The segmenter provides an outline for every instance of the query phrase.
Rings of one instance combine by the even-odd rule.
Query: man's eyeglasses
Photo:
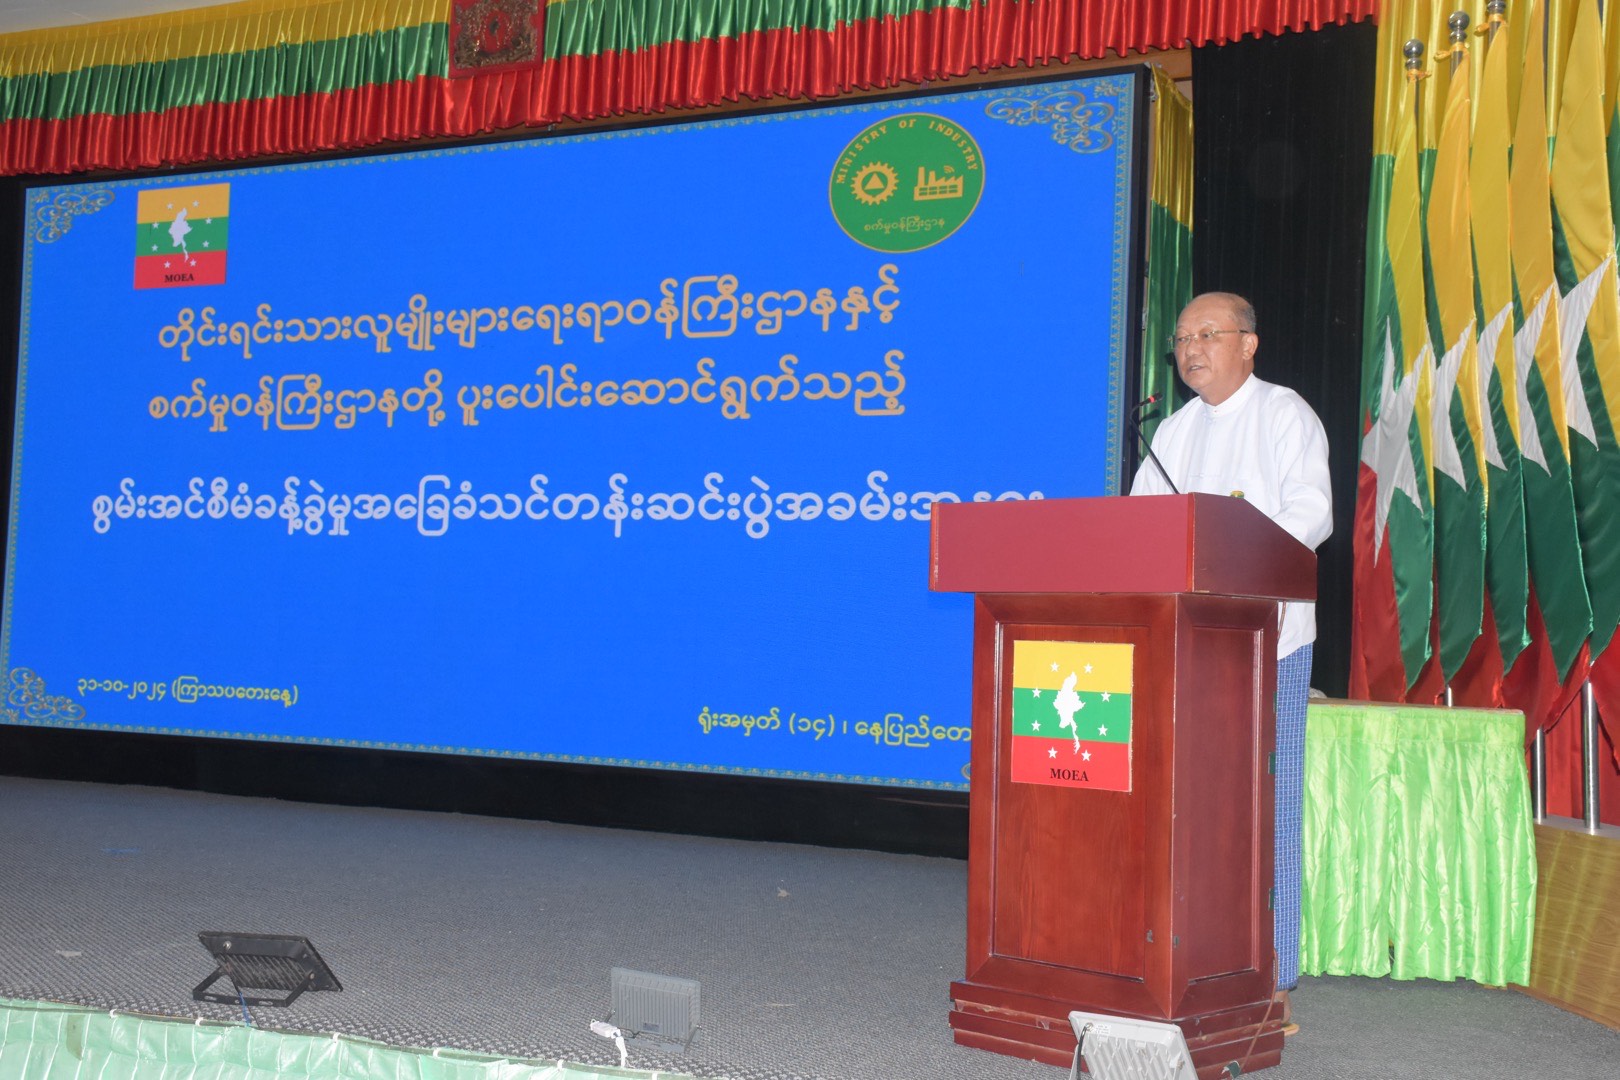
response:
[[[1229,334],[1241,334],[1250,332],[1242,329],[1215,330],[1211,329],[1189,334],[1180,334],[1168,336],[1167,341],[1171,348],[1178,351],[1195,341],[1208,345],[1214,344],[1218,335]]]

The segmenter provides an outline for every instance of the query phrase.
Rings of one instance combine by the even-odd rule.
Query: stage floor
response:
[[[949,982],[963,974],[966,864],[955,860],[588,828],[482,817],[313,805],[175,791],[0,777],[0,996],[178,1016],[240,1019],[240,1009],[191,1001],[191,989],[214,968],[196,937],[205,929],[309,936],[345,989],[306,995],[290,1008],[254,1010],[261,1026],[318,1033],[337,1031],[391,1043],[610,1065],[619,1055],[588,1027],[610,1009],[609,970],[617,965],[701,982],[701,1026],[689,1052],[668,1056],[630,1043],[630,1066],[736,1080],[1057,1080],[1064,1071],[955,1046],[947,1026]],[[1620,1034],[1520,994],[1454,983],[1308,977],[1294,997],[1301,1033],[1288,1041],[1274,1080],[1513,1077],[1612,1080],[1620,1067]]]

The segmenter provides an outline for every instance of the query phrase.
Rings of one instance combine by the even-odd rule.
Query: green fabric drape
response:
[[[1527,778],[1522,755],[1525,722],[1521,713],[1353,703],[1312,704],[1307,726],[1302,906],[1301,969],[1304,973],[1450,979],[1465,977],[1490,985],[1528,983],[1535,910],[1536,862]]]
[[[1369,18],[1376,0],[1297,0],[1282,10],[1203,5],[1161,11],[1159,0],[757,0],[554,0],[546,6],[544,63],[451,78],[448,61],[452,0],[245,0],[113,22],[0,35],[0,174],[139,168],[350,148],[421,138],[459,137],[571,120],[584,121],[771,98],[819,98],[998,69],[1176,48]]]
[[[1141,421],[1143,435],[1147,440],[1183,398],[1167,342],[1181,309],[1192,298],[1192,248],[1193,120],[1191,103],[1162,69],[1154,67],[1154,101],[1148,235],[1146,307],[1138,400],[1157,394],[1163,399]]]
[[[898,20],[911,15],[949,8],[968,10],[980,0],[688,0],[682,3],[648,3],[644,0],[568,0],[547,5],[546,54],[549,59],[573,55],[590,56],[608,52],[631,52],[678,42],[696,42],[778,30],[835,32],[840,26],[869,21]]]
[[[352,1037],[305,1035],[250,1027],[237,1023],[194,1023],[181,1020],[99,1012],[75,1007],[0,998],[0,1076],[47,1080],[398,1080],[599,1080],[693,1080],[683,1074],[585,1065],[561,1061],[539,1062],[454,1051],[396,1047]]]
[[[276,46],[244,52],[175,58],[153,63],[86,67],[67,72],[33,74],[0,80],[0,115],[9,120],[61,120],[88,114],[118,116],[263,98],[325,93],[444,75],[448,45],[445,24],[429,23],[335,39]]]

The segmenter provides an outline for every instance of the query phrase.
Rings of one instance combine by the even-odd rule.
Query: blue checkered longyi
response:
[[[1308,643],[1277,662],[1276,727],[1277,772],[1275,781],[1274,902],[1274,938],[1277,960],[1277,988],[1292,989],[1299,980],[1303,791],[1306,714],[1313,649]]]

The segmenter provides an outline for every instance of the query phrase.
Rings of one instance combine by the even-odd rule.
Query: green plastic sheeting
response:
[[[183,1022],[172,1019],[93,1011],[77,1007],[0,998],[0,1076],[10,1080],[311,1080],[641,1080],[693,1080],[685,1075],[487,1056],[455,1051],[396,1047],[340,1035],[318,1036],[274,1031],[240,1024]]]
[[[1448,980],[1464,977],[1489,985],[1528,983],[1534,922],[1537,869],[1525,759],[1523,715],[1515,712],[1354,703],[1312,704],[1307,721],[1301,947],[1301,970],[1310,974],[1384,976]]]

